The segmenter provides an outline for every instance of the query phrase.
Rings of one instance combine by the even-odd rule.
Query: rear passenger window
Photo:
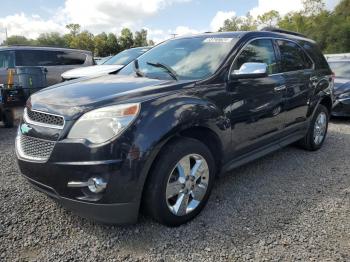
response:
[[[87,55],[77,52],[55,51],[39,50],[20,50],[16,52],[16,66],[49,66],[72,65],[79,65],[84,64]]]
[[[278,73],[278,69],[276,57],[272,41],[267,39],[259,39],[253,41],[249,44],[248,44],[237,58],[233,66],[232,70],[239,70],[244,63],[254,62],[259,63],[266,63],[268,66],[268,73],[273,74]]]
[[[307,56],[303,50],[295,43],[288,41],[281,40],[277,40],[277,43],[280,50],[281,58],[281,68],[282,72],[297,71],[299,70],[310,69],[314,66],[312,62]]]

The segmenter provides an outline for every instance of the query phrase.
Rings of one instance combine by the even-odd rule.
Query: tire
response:
[[[215,162],[211,152],[204,144],[194,139],[188,138],[179,138],[166,145],[160,152],[150,173],[146,184],[144,198],[144,207],[147,214],[160,223],[170,227],[176,227],[188,222],[198,215],[207,203],[214,183],[216,171]],[[196,176],[185,175],[191,173]],[[192,172],[197,169],[200,172]],[[185,169],[189,164],[190,168]]]
[[[314,151],[319,150],[322,146],[326,138],[327,134],[330,115],[327,108],[323,105],[319,105],[313,117],[307,133],[306,135],[303,139],[299,141],[299,146],[300,146],[305,149],[310,151]],[[323,131],[319,132],[323,132],[323,136],[317,140],[315,139],[316,134],[317,124],[319,127],[318,121],[320,117],[324,117],[325,125],[324,123]]]
[[[14,127],[14,119],[12,111],[8,110],[5,110],[4,109],[2,118],[4,125],[5,128],[10,128]]]

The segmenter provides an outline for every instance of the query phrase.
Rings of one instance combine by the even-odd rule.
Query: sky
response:
[[[23,35],[29,38],[36,38],[41,33],[53,32],[66,33],[65,25],[71,23],[78,23],[85,29],[95,34],[105,31],[119,34],[122,28],[128,27],[133,31],[139,30],[143,28],[148,30],[149,38],[157,42],[170,38],[172,34],[185,35],[218,30],[225,20],[235,15],[242,16],[250,12],[254,17],[273,9],[278,11],[282,14],[292,11],[299,11],[302,7],[301,0],[49,0],[15,0],[1,0],[0,19],[0,43],[5,39],[5,27],[9,35]],[[332,9],[341,0],[325,0],[328,9]]]

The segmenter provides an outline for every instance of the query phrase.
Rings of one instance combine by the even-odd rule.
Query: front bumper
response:
[[[136,223],[138,215],[139,203],[128,203],[106,204],[102,204],[90,203],[62,197],[52,188],[38,182],[27,177],[23,175],[35,189],[46,194],[55,200],[68,210],[72,211],[82,217],[94,220],[102,223],[111,224],[125,224]]]
[[[337,99],[334,105],[332,112],[332,116],[339,117],[350,117],[350,98],[346,98],[348,99]]]
[[[49,159],[45,162],[35,161],[23,158],[16,149],[19,168],[24,177],[38,190],[45,193],[59,202],[66,208],[75,212],[81,216],[105,223],[120,224],[134,223],[137,221],[143,186],[142,171],[144,155],[139,152],[133,152],[126,154],[118,154],[110,148],[116,148],[116,144],[105,145],[108,148],[95,148],[84,143],[74,142],[76,143],[64,141],[57,141]],[[106,189],[101,193],[92,193],[87,187],[77,188],[72,188],[68,187],[68,182],[82,182],[87,181],[92,177],[102,177],[108,182]],[[105,159],[113,159],[113,156],[120,156],[115,160],[102,160]]]

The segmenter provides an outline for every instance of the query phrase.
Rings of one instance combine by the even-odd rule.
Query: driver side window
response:
[[[264,63],[268,65],[267,70],[268,74],[274,74],[278,73],[278,66],[276,57],[275,52],[272,41],[268,39],[257,39],[248,44],[234,62],[232,70],[239,70],[243,64],[248,63]]]

